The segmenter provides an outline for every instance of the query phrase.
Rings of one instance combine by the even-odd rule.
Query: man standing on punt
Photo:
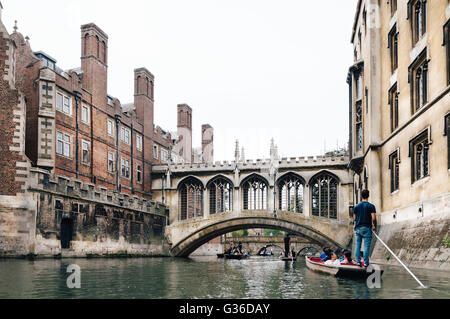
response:
[[[368,202],[370,194],[369,190],[363,190],[361,194],[362,196],[362,202],[355,206],[354,209],[355,237],[356,235],[356,261],[358,265],[361,265],[361,246],[363,238],[364,240],[364,267],[369,267],[369,260],[370,248],[372,237],[372,228],[375,233],[377,228],[376,209],[374,205]]]

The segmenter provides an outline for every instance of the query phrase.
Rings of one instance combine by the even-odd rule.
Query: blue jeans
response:
[[[355,228],[356,242],[356,251],[355,258],[356,256],[356,261],[358,264],[361,263],[361,246],[363,238],[364,238],[364,265],[367,266],[369,265],[369,260],[370,248],[372,237],[372,229],[366,226],[360,226],[357,228]]]

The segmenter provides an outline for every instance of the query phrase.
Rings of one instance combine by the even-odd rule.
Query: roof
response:
[[[46,53],[42,51],[37,51],[33,53],[37,56],[40,55],[41,55],[48,59],[49,60],[55,63],[56,64],[57,62],[58,61]]]
[[[136,108],[133,103],[129,103],[127,104],[123,104],[122,107],[122,112],[125,113],[135,110]]]

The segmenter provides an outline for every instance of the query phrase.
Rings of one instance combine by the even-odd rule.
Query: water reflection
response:
[[[369,289],[365,281],[360,281],[341,279],[313,272],[307,269],[303,260],[294,263],[281,261],[274,257],[255,257],[245,260],[219,260],[213,257],[197,257],[190,259],[157,258],[151,259],[75,259],[30,261],[20,260],[0,260],[0,298],[179,298],[232,298],[243,299],[247,298],[264,299],[339,298],[354,299],[395,298],[450,298],[450,275],[446,272],[415,270],[416,275],[431,289],[417,289],[417,283],[400,267],[386,267],[381,289]],[[69,275],[66,271],[69,264],[78,264],[81,268],[81,289],[67,289],[66,280]]]

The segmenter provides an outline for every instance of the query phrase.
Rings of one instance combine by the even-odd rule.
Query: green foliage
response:
[[[450,238],[448,236],[444,236],[442,240],[442,243],[444,247],[449,248],[450,248]]]
[[[284,236],[285,234],[286,233],[278,230],[264,229],[264,236],[271,236],[272,233],[272,236]]]
[[[391,256],[390,255],[386,255],[385,257],[388,262],[391,258]]]
[[[243,229],[245,230],[241,230],[232,232],[232,236],[235,237],[247,237],[249,234],[247,229]]]

